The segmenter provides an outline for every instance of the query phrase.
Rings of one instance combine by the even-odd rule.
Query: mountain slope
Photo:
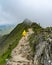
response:
[[[35,32],[31,30],[33,30],[31,27],[30,30],[29,28],[26,36],[21,38],[21,40],[20,40],[18,45],[13,49],[11,55],[11,59],[7,61],[7,65],[9,62],[9,65],[52,65],[52,38],[49,36],[48,35],[52,34],[51,32],[47,35],[45,34],[49,33],[44,31],[36,34],[35,33]],[[37,28],[37,30],[38,30],[38,29]],[[41,30],[41,29],[40,28],[40,30]]]

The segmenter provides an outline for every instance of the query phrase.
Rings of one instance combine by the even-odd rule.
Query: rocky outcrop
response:
[[[35,53],[34,56],[34,65],[52,65],[52,39],[48,38],[46,39],[48,40],[40,42],[36,47]],[[49,39],[49,43],[48,41]],[[51,40],[51,41],[50,42],[50,40]]]

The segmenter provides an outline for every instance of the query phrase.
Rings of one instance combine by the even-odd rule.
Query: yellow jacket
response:
[[[24,30],[22,34],[24,36],[26,36],[27,32]]]

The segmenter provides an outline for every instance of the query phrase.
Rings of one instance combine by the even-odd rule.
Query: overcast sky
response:
[[[0,25],[3,24],[18,24],[18,23],[23,21],[23,20],[27,18],[31,20],[32,21],[39,23],[43,26],[45,27],[46,26],[52,26],[52,0],[0,0]]]

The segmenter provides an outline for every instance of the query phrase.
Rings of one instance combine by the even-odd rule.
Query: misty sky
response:
[[[0,25],[3,24],[18,24],[18,23],[23,21],[23,20],[27,18],[31,20],[32,21],[39,23],[43,26],[45,27],[46,26],[52,26],[52,0],[0,0]]]

